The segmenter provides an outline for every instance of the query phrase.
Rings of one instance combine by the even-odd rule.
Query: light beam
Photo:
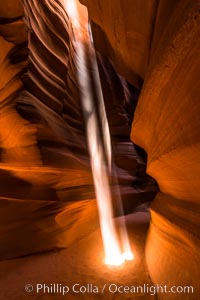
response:
[[[75,53],[75,59],[80,90],[82,107],[85,119],[88,146],[89,150],[97,202],[99,213],[100,225],[105,255],[105,264],[118,266],[124,263],[125,260],[133,260],[133,255],[131,251],[124,218],[120,227],[120,237],[117,233],[113,216],[113,210],[111,192],[109,182],[109,174],[111,174],[111,145],[109,128],[105,108],[100,80],[99,75],[95,52],[92,46],[91,35],[86,27],[80,23],[76,0],[64,0],[66,11],[71,21],[72,31],[74,35],[72,41],[74,45]],[[95,93],[98,98],[98,109],[103,130],[103,146],[99,139],[100,133],[99,126],[97,120],[97,115],[93,97],[92,83],[95,87]],[[91,81],[87,67],[87,62],[89,61],[92,67],[93,83]]]

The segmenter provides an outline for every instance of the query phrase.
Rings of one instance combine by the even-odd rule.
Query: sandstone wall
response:
[[[79,85],[76,73],[76,51],[73,44],[72,30],[69,19],[63,6],[63,1],[47,0],[29,0],[23,1],[6,1],[5,6],[0,4],[0,70],[1,74],[0,81],[0,206],[1,213],[0,224],[0,232],[1,238],[4,243],[0,248],[0,260],[6,259],[68,246],[74,240],[85,236],[87,232],[98,226],[98,217],[94,199],[95,197],[80,99],[79,94]],[[146,175],[145,164],[130,141],[130,124],[132,113],[127,112],[132,98],[128,85],[115,71],[110,60],[100,54],[97,58],[101,75],[103,91],[113,143],[115,171],[111,177],[113,198],[115,202],[120,193],[127,214],[135,210],[137,206],[150,201],[154,196],[157,190],[155,182]],[[94,81],[94,70],[88,59],[87,72]]]
[[[154,24],[157,7],[157,0],[133,0],[101,1],[81,0],[80,2],[87,5],[91,22],[95,43],[95,47],[103,53],[110,57],[114,63],[118,72],[122,74],[136,87],[140,86],[144,78],[147,68],[149,56],[149,51],[151,47],[151,41],[154,28]]]
[[[147,73],[132,128],[132,137],[133,141],[143,147],[148,152],[148,159],[147,172],[157,180],[161,191],[154,201],[151,208],[152,220],[146,247],[146,258],[151,278],[155,283],[183,285],[193,285],[198,293],[199,264],[200,260],[199,251],[200,205],[200,138],[199,134],[200,120],[198,116],[200,112],[199,96],[200,92],[200,62],[198,58],[200,48],[199,1],[178,1],[167,19],[165,19],[168,3],[163,2],[159,5],[149,69]],[[184,299],[195,299],[196,296],[184,295]],[[167,299],[168,295],[162,295],[159,299]],[[171,299],[180,299],[177,294]]]
[[[199,1],[160,1],[156,4],[151,1],[140,1],[140,7],[138,1],[115,1],[103,2],[86,0],[82,2],[88,6],[90,17],[94,23],[92,27],[95,41],[98,49],[104,52],[112,58],[117,70],[133,83],[135,79],[134,73],[140,74],[144,81],[132,126],[131,137],[133,142],[144,148],[148,155],[147,172],[158,181],[160,191],[151,207],[151,223],[146,246],[146,258],[151,278],[154,283],[173,285],[190,284],[196,287],[196,295],[184,295],[184,299],[196,299],[198,292],[199,264],[200,258],[199,253],[200,173],[200,137],[199,133],[200,123],[200,106],[199,97],[200,89],[199,74],[200,70],[199,53],[200,46]],[[168,299],[169,295],[159,295],[159,299]],[[182,299],[181,295],[175,294],[172,299]],[[105,48],[105,40],[109,40],[109,48]]]

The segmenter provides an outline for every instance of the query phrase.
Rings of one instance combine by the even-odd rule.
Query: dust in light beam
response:
[[[109,128],[105,108],[98,69],[95,52],[92,46],[91,35],[88,31],[87,25],[81,23],[79,12],[76,0],[64,0],[65,9],[70,19],[72,32],[73,34],[72,41],[75,51],[75,60],[81,96],[82,107],[85,119],[87,139],[89,150],[92,170],[98,207],[101,231],[105,255],[105,264],[118,266],[122,264],[127,260],[133,260],[133,255],[130,246],[126,227],[124,217],[119,232],[117,232],[113,216],[113,209],[111,193],[109,182],[109,175],[111,172],[111,145]],[[103,130],[103,143],[99,140],[100,133],[99,128],[93,95],[91,79],[87,67],[88,59],[92,67],[93,81],[93,85],[95,85],[95,92],[98,99],[98,109]]]

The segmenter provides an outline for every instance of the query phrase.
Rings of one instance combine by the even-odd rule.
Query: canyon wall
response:
[[[92,29],[95,40],[95,48],[111,58],[115,65],[116,70],[120,73],[124,75],[127,80],[137,87],[141,87],[147,69],[149,57],[149,53],[151,46],[152,36],[154,29],[154,25],[157,8],[157,0],[139,0],[113,1],[100,1],[96,0],[92,1],[88,0],[79,1],[88,7],[89,15]]]
[[[184,299],[197,299],[199,271],[199,233],[200,157],[199,134],[200,121],[199,86],[199,61],[200,31],[199,20],[200,2],[187,0],[181,1],[120,0],[112,1],[81,0],[88,8],[95,47],[99,52],[97,56],[105,101],[111,131],[117,177],[126,214],[136,211],[139,205],[151,201],[157,190],[155,183],[145,172],[145,164],[136,147],[129,141],[130,129],[130,119],[134,113],[131,135],[132,141],[147,152],[147,171],[158,183],[160,191],[151,205],[151,222],[146,244],[146,259],[149,272],[154,283],[165,285],[193,285],[196,290],[195,295],[184,295]],[[0,37],[1,45],[0,56],[1,84],[0,99],[1,106],[0,131],[1,224],[1,238],[5,241],[0,250],[0,259],[10,258],[67,246],[98,226],[98,219],[94,199],[93,182],[90,167],[83,119],[81,108],[78,82],[75,69],[74,52],[70,34],[70,22],[60,1],[46,0],[9,1],[0,4]],[[136,111],[133,112],[137,99],[133,97],[133,93],[138,94],[138,87],[141,91]],[[161,294],[158,299],[169,299],[167,294]],[[172,299],[180,299],[180,294],[175,294]],[[113,196],[116,191],[113,185]]]
[[[200,137],[199,133],[200,123],[199,115],[200,111],[199,95],[200,91],[200,64],[199,60],[200,36],[200,1],[194,1],[142,1],[112,1],[106,2],[84,0],[80,1],[88,7],[95,42],[98,50],[107,54],[113,61],[116,69],[128,80],[134,84],[135,74],[139,74],[144,81],[133,121],[131,135],[132,141],[143,148],[147,154],[147,172],[158,182],[160,191],[151,206],[151,222],[146,245],[146,259],[150,275],[154,283],[172,285],[193,285],[198,293],[199,264],[200,260],[199,251],[200,205]],[[197,299],[192,295],[184,295],[184,299]],[[168,299],[169,295],[159,295],[159,299]],[[180,295],[176,295],[169,299],[179,299]]]
[[[5,5],[0,5],[0,30],[1,48],[0,57],[1,83],[0,148],[0,206],[1,210],[0,229],[1,238],[5,242],[0,248],[0,260],[16,257],[49,250],[66,247],[75,240],[86,235],[90,231],[99,226],[88,150],[79,92],[79,85],[76,73],[75,51],[73,43],[72,28],[62,2],[51,0],[29,0],[25,1],[7,1]],[[133,112],[129,109],[136,106],[137,98],[137,89],[134,98],[127,82],[121,77],[117,75],[110,60],[99,53],[97,58],[99,65],[104,97],[112,136],[115,170],[111,176],[113,199],[120,192],[126,213],[130,213],[143,203],[147,203],[153,199],[157,190],[156,184],[145,172],[145,163],[130,141],[130,124]],[[93,73],[92,66],[88,66],[88,73]],[[63,213],[68,216],[64,218]]]
[[[199,294],[197,282],[200,274],[198,266],[200,261],[199,249],[200,245],[199,236],[200,220],[199,216],[200,210],[200,139],[199,135],[200,121],[198,117],[200,110],[199,96],[200,92],[200,62],[198,58],[200,46],[199,1],[181,1],[174,6],[173,10],[165,3],[161,2],[156,19],[155,30],[149,68],[142,91],[132,128],[132,140],[144,148],[148,154],[147,172],[157,180],[161,192],[157,196],[152,205],[151,210],[152,219],[146,247],[146,253],[147,263],[152,281],[164,284],[193,285]],[[183,297],[187,299],[193,299],[191,295]],[[164,19],[169,11],[168,19]],[[160,298],[167,299],[167,295]]]
[[[77,201],[77,208],[85,207],[80,200],[94,199],[93,183],[89,165],[84,129],[79,100],[78,87],[73,75],[74,69],[73,60],[69,50],[68,22],[66,14],[60,2],[50,1],[8,1],[0,7],[0,22],[1,46],[0,57],[1,83],[0,147],[1,151],[0,176],[1,237],[4,242],[1,246],[0,254],[1,260],[64,247],[67,242],[63,235],[68,224],[59,224],[59,214],[67,208],[67,201]],[[70,210],[78,214],[74,208]]]

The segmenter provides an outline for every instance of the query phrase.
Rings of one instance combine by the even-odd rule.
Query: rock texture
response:
[[[109,284],[113,281],[113,271],[105,268],[103,262],[103,252],[95,197],[80,102],[79,89],[74,58],[74,49],[71,39],[70,23],[61,2],[51,0],[29,0],[25,1],[8,1],[4,4],[0,4],[0,35],[1,48],[0,52],[1,90],[0,99],[1,103],[0,128],[0,233],[1,237],[0,250],[0,279],[1,283],[0,300],[28,299],[24,288],[28,281],[33,284],[43,281],[50,284],[57,281],[72,285],[76,283],[85,284],[93,282],[101,287],[106,277]],[[129,272],[119,270],[115,273],[114,278],[119,284],[152,284],[144,260],[144,242],[149,223],[148,202],[153,199],[157,190],[157,185],[146,173],[145,161],[129,139],[131,122],[138,96],[138,90],[127,83],[125,79],[117,75],[110,60],[99,53],[97,56],[113,143],[114,163],[115,170],[111,177],[113,201],[119,192],[122,198],[136,261],[129,265]],[[38,294],[34,291],[31,296],[35,299],[49,299],[49,294]],[[81,299],[94,299],[94,294],[81,295]],[[70,294],[67,299],[80,299],[80,294]],[[117,226],[121,224],[119,213],[115,211]],[[50,294],[51,298],[56,300],[63,296]],[[109,293],[105,292],[107,300],[113,296]],[[156,298],[146,294],[145,299]],[[91,65],[87,72],[93,72]],[[136,272],[131,275],[133,267]],[[121,299],[119,294],[114,298]],[[136,299],[141,297],[140,293]]]
[[[1,149],[0,182],[1,229],[1,236],[4,243],[0,250],[0,256],[1,260],[64,247],[71,245],[72,241],[77,240],[98,225],[96,207],[91,210],[95,197],[80,100],[78,80],[76,75],[75,50],[73,46],[69,19],[61,2],[52,0],[29,0],[22,2],[18,1],[16,5],[6,3],[12,7],[7,16],[3,8],[0,28],[2,49],[1,54],[1,71],[5,77],[1,77],[2,93],[0,100],[2,104],[0,123]],[[152,200],[157,192],[157,187],[155,183],[145,172],[145,163],[129,139],[133,109],[136,105],[138,92],[116,73],[110,61],[102,55],[98,53],[98,60],[113,143],[115,172],[111,176],[113,200],[120,191],[126,214],[130,213],[136,210],[139,206]],[[68,217],[58,222],[58,216],[66,209]],[[86,225],[76,227],[72,227],[82,219]],[[92,72],[92,66],[88,66],[88,72]],[[132,96],[131,89],[136,92]],[[119,188],[115,183],[119,181]]]
[[[3,19],[4,30],[1,37],[2,41],[2,61],[1,68],[5,78],[2,82],[2,89],[4,93],[1,99],[3,105],[1,111],[1,185],[1,205],[2,209],[1,228],[1,234],[5,244],[1,248],[1,259],[24,255],[64,246],[63,243],[58,241],[59,231],[62,237],[62,230],[54,218],[65,207],[64,203],[57,200],[64,198],[68,201],[93,198],[92,178],[89,168],[84,166],[84,160],[79,157],[85,153],[85,161],[89,162],[81,143],[83,130],[77,136],[76,127],[80,126],[81,118],[74,118],[75,125],[73,131],[70,130],[70,121],[66,122],[65,117],[64,96],[66,99],[66,80],[70,81],[68,69],[68,43],[69,39],[67,31],[66,14],[63,8],[57,15],[55,10],[62,6],[58,3],[50,2],[24,1],[25,15],[19,18],[17,13],[10,19]],[[72,109],[74,113],[81,115],[77,97]],[[15,27],[15,22],[21,22],[22,29]],[[52,22],[58,22],[57,29],[52,26]],[[15,30],[8,30],[11,23]],[[63,37],[58,34],[62,29]],[[68,100],[68,111],[71,103]],[[45,29],[47,31],[46,39],[44,33]],[[73,81],[67,84],[73,86]],[[24,42],[20,42],[24,35]],[[73,153],[77,149],[77,156]],[[73,88],[75,93],[78,88]],[[17,7],[21,7],[20,1]],[[67,89],[70,95],[70,88]]]
[[[120,189],[133,248],[137,251],[137,275],[133,274],[133,264],[126,282],[134,284],[142,282],[173,286],[192,285],[195,289],[193,294],[158,294],[155,299],[195,300],[199,298],[199,227],[200,164],[199,129],[200,123],[199,86],[200,2],[188,0],[178,1],[121,0],[111,1],[81,0],[88,8],[95,46],[98,51],[97,57],[105,102],[112,137],[115,169],[111,177],[113,200]],[[61,2],[57,0],[27,0],[22,2],[18,0],[10,0],[0,4],[0,72],[0,102],[1,106],[0,127],[0,182],[1,234],[0,260],[8,259],[67,247],[66,252],[56,252],[56,264],[65,254],[70,262],[68,273],[59,269],[62,274],[68,276],[72,274],[82,282],[81,274],[87,270],[88,278],[93,278],[95,270],[102,274],[97,261],[91,263],[92,271],[88,266],[91,255],[88,245],[97,245],[102,252],[98,230],[99,226],[83,120],[72,40],[70,22]],[[2,272],[8,271],[2,280],[5,285],[12,281],[17,282],[16,261],[0,263]],[[35,283],[39,268],[37,264],[34,277],[30,271],[36,258],[19,261],[19,273],[28,271],[29,277]],[[145,245],[149,219],[146,203],[153,199],[157,190],[155,182],[149,175],[158,182],[160,191],[151,205],[151,221]],[[2,295],[3,299],[15,299],[16,295],[4,288]],[[147,154],[147,176],[144,152],[129,141],[130,129],[133,142],[143,148]],[[50,254],[44,257],[38,256],[40,264],[44,265],[54,256]],[[50,275],[45,277],[50,282],[58,269],[50,266]],[[13,285],[21,300],[25,295],[19,292],[19,286]],[[144,247],[150,280],[147,272],[143,255]],[[111,276],[105,272],[97,279],[102,283],[102,277]],[[77,270],[75,253],[82,270]],[[116,211],[116,220],[120,227],[120,218]],[[115,279],[123,284],[121,275]],[[89,64],[88,73],[94,71]],[[132,130],[129,128],[134,114]],[[86,297],[93,300],[93,294]],[[24,274],[19,280],[25,281]],[[119,181],[119,190],[115,184]]]
[[[200,276],[198,266],[200,261],[199,250],[199,233],[200,221],[199,217],[200,209],[199,205],[200,197],[199,185],[200,181],[200,144],[199,134],[200,122],[198,117],[200,110],[199,99],[199,66],[198,53],[200,48],[199,3],[185,1],[176,5],[168,22],[164,25],[164,17],[166,13],[166,4],[159,7],[149,69],[144,85],[135,116],[132,129],[132,139],[146,150],[148,154],[147,172],[156,179],[159,185],[161,192],[154,201],[151,209],[152,219],[146,250],[147,262],[151,276],[154,282],[184,284],[190,284],[194,286],[198,295],[199,291],[196,279]],[[197,299],[189,295],[187,299]],[[163,26],[162,37],[160,30]],[[160,299],[168,299],[164,296]],[[165,273],[161,272],[164,268]]]
[[[80,2],[87,6],[91,20],[91,25],[94,37],[95,47],[103,53],[112,59],[118,72],[124,75],[126,79],[136,87],[141,87],[141,85],[145,76],[147,69],[155,20],[158,0],[148,1],[150,0],[128,0],[124,1],[120,0],[115,1],[81,0]]]
[[[200,176],[199,117],[200,108],[199,101],[199,61],[198,57],[200,42],[199,12],[200,2],[196,1],[140,1],[141,10],[138,6],[138,1],[114,1],[106,2],[82,0],[88,7],[96,44],[99,50],[105,53],[112,59],[117,70],[131,82],[135,80],[134,76],[129,77],[129,71],[132,70],[132,74],[138,73],[144,81],[134,117],[131,134],[132,141],[147,151],[147,173],[157,180],[160,190],[151,207],[151,223],[146,246],[146,253],[147,265],[152,279],[154,283],[173,285],[180,285],[189,284],[195,287],[194,295],[184,295],[184,299],[195,299],[199,297],[198,283],[199,273],[198,265],[200,260],[199,251]],[[135,39],[134,47],[138,47],[138,51],[143,60],[139,60],[132,47],[132,35]],[[146,16],[145,33],[143,30],[143,19],[141,15],[150,16],[150,21]],[[170,295],[171,299],[183,299],[180,295]],[[144,49],[148,49],[148,59],[144,60]],[[131,60],[126,65],[127,53],[131,53]],[[169,295],[161,294],[158,299],[168,299]],[[143,72],[138,72],[139,63],[143,64]],[[138,43],[138,32],[144,44]],[[118,63],[122,63],[122,67],[120,69]],[[133,18],[134,14],[141,17]]]

